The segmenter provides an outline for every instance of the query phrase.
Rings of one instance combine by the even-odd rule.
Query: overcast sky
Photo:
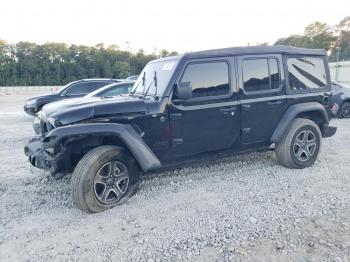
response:
[[[265,42],[273,43],[276,39],[290,35],[302,33],[306,25],[317,20],[333,25],[338,23],[344,17],[350,15],[350,0],[317,1],[313,0],[263,0],[259,1],[243,0],[239,1],[229,0],[194,1],[186,0],[147,0],[141,1],[129,0],[0,0],[0,38],[12,43],[20,41],[32,41],[40,44],[49,41],[91,45],[103,42],[105,45],[116,44],[122,49],[126,48],[127,40],[134,52],[143,47],[148,53],[152,52],[155,48],[173,50],[181,52],[253,44]]]

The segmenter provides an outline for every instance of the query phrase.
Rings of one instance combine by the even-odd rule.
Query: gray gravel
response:
[[[23,153],[23,146],[32,135],[31,118],[20,111],[26,96],[0,96],[0,261],[61,261],[65,260],[98,261],[177,261],[181,260],[202,261],[350,261],[350,255],[350,120],[332,120],[338,128],[336,136],[324,140],[320,157],[313,167],[302,170],[290,170],[279,166],[273,153],[256,153],[226,158],[222,160],[173,171],[148,176],[143,179],[139,192],[125,204],[100,214],[86,215],[73,206],[70,191],[70,176],[60,181],[53,180],[46,172],[30,167]]]

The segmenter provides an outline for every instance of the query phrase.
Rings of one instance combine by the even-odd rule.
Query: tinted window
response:
[[[115,86],[97,95],[98,96],[117,96],[123,94],[128,93],[130,88],[133,86],[129,84],[125,84],[127,85],[121,85]]]
[[[184,73],[181,79],[181,82],[191,82],[193,92],[191,97],[199,97],[214,96],[225,95],[229,93],[229,68],[227,62],[210,62],[206,63],[195,63],[189,64],[186,68]]]
[[[291,89],[297,91],[315,88],[320,88],[325,87],[327,83],[324,63],[323,60],[324,59],[312,57],[299,57],[297,58],[288,58],[287,61],[289,76],[288,75],[289,81],[289,85]]]
[[[280,78],[278,64],[277,60],[273,58],[263,58],[261,59],[249,59],[243,60],[242,66],[243,70],[243,82],[244,88],[246,92],[253,92],[264,91],[272,89],[278,89],[280,85]]]
[[[97,89],[106,85],[108,83],[104,82],[82,82],[75,84],[69,88],[68,89],[66,93],[66,94],[70,95],[87,94]]]
[[[109,82],[90,82],[89,87],[90,92],[91,92],[100,88],[109,84],[111,83]]]
[[[83,94],[87,94],[89,91],[89,87],[88,83],[81,82],[81,83],[74,84],[74,85],[69,88],[68,89],[66,93],[67,94],[72,95]]]

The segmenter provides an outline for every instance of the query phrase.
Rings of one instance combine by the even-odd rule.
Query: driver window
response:
[[[204,62],[200,63],[190,63],[187,67],[180,81],[181,83],[186,82],[190,82],[192,86],[192,98],[201,97],[208,97],[217,96],[228,95],[230,91],[229,78],[229,65],[225,62]]]

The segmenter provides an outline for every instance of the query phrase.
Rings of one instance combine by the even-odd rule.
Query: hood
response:
[[[48,94],[50,95],[46,95],[35,97],[33,97],[27,100],[27,101],[32,100],[37,100],[37,103],[43,102],[47,102],[56,101],[60,97],[55,94]]]
[[[43,109],[43,113],[46,118],[53,118],[60,121],[64,125],[80,121],[94,118],[99,117],[115,115],[129,113],[144,113],[146,109],[144,101],[137,97],[125,96],[117,96],[119,97],[108,98],[92,97],[74,98],[56,102],[45,105]]]

